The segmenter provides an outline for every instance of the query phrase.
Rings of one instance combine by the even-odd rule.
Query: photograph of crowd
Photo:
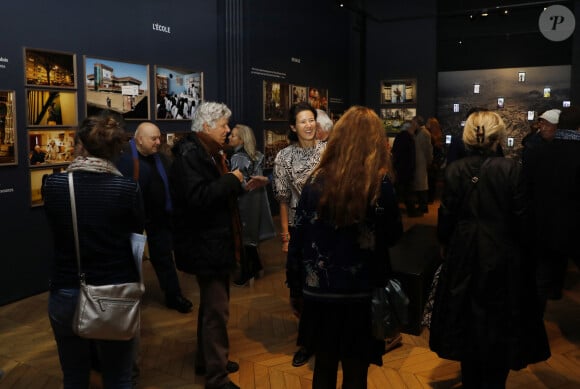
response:
[[[203,100],[203,73],[190,71],[180,69],[155,66],[155,73],[156,101],[156,120],[190,120],[197,107]]]

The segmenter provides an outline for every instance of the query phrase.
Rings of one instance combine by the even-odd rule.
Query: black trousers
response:
[[[229,318],[230,279],[229,275],[221,276],[202,276],[198,275],[197,279],[200,290],[200,302],[197,326],[197,350],[195,360],[195,366],[206,366],[205,388],[218,388],[229,382],[227,367],[229,352],[229,340],[227,330],[227,325]]]
[[[338,366],[339,361],[342,363],[343,377],[342,389],[367,389],[367,383],[368,363],[357,359],[345,359],[341,360],[336,356],[330,353],[318,352],[315,355],[315,364],[312,387],[314,389],[336,389]]]
[[[172,252],[172,238],[170,230],[165,228],[156,228],[147,226],[146,230],[150,261],[154,269],[160,285],[166,296],[175,296],[181,294],[181,290]]]
[[[509,372],[509,368],[505,367],[493,367],[487,366],[486,361],[480,360],[476,356],[472,355],[461,361],[462,387],[464,389],[505,389],[507,379]]]

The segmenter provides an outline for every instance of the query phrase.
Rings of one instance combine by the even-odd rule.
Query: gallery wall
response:
[[[368,18],[366,25],[365,86],[365,104],[380,112],[381,105],[381,85],[384,80],[416,80],[416,100],[413,106],[418,114],[424,117],[433,116],[436,112],[436,46],[437,41],[436,26],[436,1],[422,0],[409,7],[399,6],[393,11],[381,13],[382,17],[374,19]]]
[[[48,288],[49,263],[52,251],[51,233],[45,217],[38,189],[43,173],[42,169],[31,168],[28,160],[31,138],[47,139],[52,136],[51,129],[30,127],[26,94],[31,87],[25,84],[24,54],[25,48],[73,55],[76,63],[76,87],[65,91],[76,95],[78,124],[86,115],[87,103],[85,88],[85,57],[145,65],[149,67],[149,115],[165,133],[189,132],[189,122],[185,120],[155,120],[155,82],[154,71],[156,67],[183,69],[203,73],[203,95],[206,100],[216,100],[241,109],[234,110],[230,124],[245,123],[254,128],[261,149],[263,131],[271,125],[282,130],[288,129],[287,121],[269,122],[263,119],[263,80],[272,80],[327,89],[332,100],[331,109],[341,112],[348,103],[349,62],[348,57],[349,15],[336,7],[333,0],[311,1],[176,0],[154,1],[129,0],[123,1],[104,0],[97,3],[69,0],[48,3],[42,0],[31,0],[26,2],[9,2],[3,5],[3,15],[8,15],[0,25],[0,90],[15,91],[16,125],[15,165],[0,165],[0,305],[44,291]],[[227,92],[232,79],[240,79],[243,86],[241,95],[230,98]],[[241,41],[243,50],[230,52],[227,39]],[[237,59],[237,55],[243,55],[243,67],[234,70],[229,62]],[[134,131],[140,120],[127,120],[127,135]],[[234,26],[229,19],[233,12],[242,24]],[[68,127],[57,130],[65,136],[71,132]],[[170,79],[167,87],[176,88]]]
[[[218,99],[218,57],[217,2],[198,0],[142,1],[137,0],[123,1],[103,0],[99,2],[73,1],[46,2],[41,0],[3,3],[3,20],[0,26],[0,90],[15,90],[17,165],[0,166],[0,305],[5,303],[46,290],[48,285],[48,270],[52,249],[50,231],[42,208],[31,205],[31,183],[38,179],[29,167],[28,155],[29,151],[28,137],[30,129],[27,125],[24,62],[24,48],[71,53],[75,56],[78,87],[74,91],[78,104],[78,121],[85,117],[85,106],[83,56],[90,56],[148,65],[151,71],[155,65],[176,66],[205,72],[205,96],[210,99]],[[161,126],[164,132],[187,130],[187,122],[164,122]],[[129,120],[127,124],[128,131],[133,131],[137,123]],[[151,95],[150,103],[152,108],[154,94]],[[167,27],[163,32],[159,25]],[[150,77],[149,86],[154,81]]]

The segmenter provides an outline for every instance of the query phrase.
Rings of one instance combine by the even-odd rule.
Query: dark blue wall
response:
[[[94,2],[72,0],[53,2],[32,0],[5,2],[2,7],[2,22],[0,26],[0,57],[9,59],[0,70],[0,90],[15,90],[16,97],[18,166],[0,166],[0,190],[13,188],[13,192],[0,193],[0,304],[8,302],[46,290],[48,269],[52,249],[50,234],[42,207],[30,208],[30,197],[23,58],[23,47],[74,53],[77,57],[77,72],[79,121],[84,118],[83,67],[83,55],[137,63],[150,64],[150,75],[155,64],[204,71],[206,99],[218,99],[218,43],[216,2],[201,0],[127,0],[123,1],[105,0]],[[163,131],[188,131],[188,122],[164,122],[159,125]],[[153,22],[171,27],[170,34],[152,30]],[[133,131],[137,123],[129,121],[128,129]],[[150,103],[153,108],[154,93],[150,90]],[[149,77],[149,86],[153,86],[153,77]]]
[[[344,103],[331,103],[329,109],[334,112],[342,112],[348,107],[349,99],[348,81],[349,77],[349,35],[350,14],[336,5],[334,0],[311,1],[307,0],[283,1],[261,0],[246,1],[244,30],[246,35],[246,102],[244,115],[238,119],[244,121],[254,130],[260,147],[263,146],[263,129],[289,129],[287,122],[272,122],[264,121],[262,115],[262,82],[268,80],[310,87],[326,88],[329,92],[329,99],[339,99]],[[281,78],[264,76],[252,72],[252,68],[278,72],[284,74]],[[293,62],[292,58],[300,59],[300,63]]]
[[[345,103],[331,105],[331,109],[343,111],[348,103],[349,41],[349,13],[338,8],[332,0],[311,1],[255,0],[166,0],[162,1],[136,0],[90,2],[73,0],[54,2],[32,0],[28,1],[11,1],[3,5],[3,20],[0,24],[0,57],[9,59],[4,68],[0,68],[0,90],[16,90],[18,166],[0,166],[0,189],[12,188],[13,192],[0,193],[0,305],[46,290],[52,246],[50,232],[42,207],[30,207],[30,193],[23,60],[23,47],[72,53],[77,55],[77,90],[79,123],[85,115],[83,55],[120,61],[150,64],[150,108],[153,113],[154,89],[153,65],[158,65],[204,72],[205,99],[235,103],[224,97],[229,70],[225,50],[228,29],[234,28],[227,21],[226,13],[242,4],[244,63],[241,77],[244,82],[243,110],[234,113],[230,124],[245,123],[254,128],[261,148],[263,129],[271,124],[262,120],[262,80],[271,78],[251,74],[251,67],[286,73],[282,82],[327,88],[330,96],[342,99]],[[189,122],[158,121],[163,132],[189,131]],[[153,22],[170,27],[170,34],[152,30]],[[131,133],[138,123],[129,121],[126,129]],[[277,122],[275,126],[287,128],[287,123]],[[291,62],[292,57],[301,59],[300,63]]]

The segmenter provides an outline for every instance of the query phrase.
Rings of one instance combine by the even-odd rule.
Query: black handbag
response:
[[[408,324],[408,310],[409,300],[402,287],[400,281],[394,278],[389,278],[386,286],[374,288],[372,295],[371,305],[372,309],[372,332],[374,337],[381,340],[394,337],[400,333],[404,326]]]

